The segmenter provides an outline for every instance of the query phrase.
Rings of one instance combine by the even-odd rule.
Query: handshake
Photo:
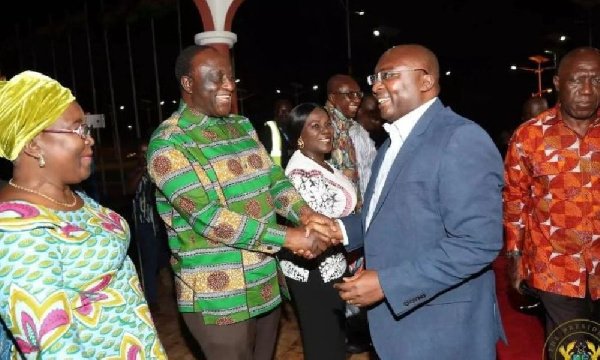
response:
[[[343,239],[343,234],[336,221],[315,212],[307,212],[301,218],[301,226],[294,228],[289,227],[286,232],[284,247],[290,249],[294,254],[302,256],[308,259],[314,258],[330,247],[341,243]]]

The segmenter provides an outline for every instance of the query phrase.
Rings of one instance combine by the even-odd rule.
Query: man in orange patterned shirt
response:
[[[519,290],[523,280],[538,293],[544,307],[547,336],[562,323],[576,319],[600,320],[598,316],[598,299],[600,295],[600,272],[597,268],[600,258],[600,123],[598,112],[600,101],[600,51],[594,48],[577,48],[564,56],[552,81],[558,93],[557,105],[522,124],[513,134],[505,161],[504,220],[509,271],[512,286]]]

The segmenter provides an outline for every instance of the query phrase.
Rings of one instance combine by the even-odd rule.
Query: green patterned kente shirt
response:
[[[236,115],[214,119],[186,107],[180,115],[176,114],[162,123],[153,133],[148,150],[148,171],[157,188],[157,207],[169,233],[169,244],[173,253],[172,266],[176,276],[175,282],[180,312],[201,312],[206,324],[229,324],[242,321],[269,311],[281,304],[280,285],[285,291],[285,284],[274,253],[280,250],[285,238],[285,228],[276,223],[276,213],[298,224],[301,211],[309,208],[286,177],[282,168],[274,164],[258,139],[256,131],[247,118]]]

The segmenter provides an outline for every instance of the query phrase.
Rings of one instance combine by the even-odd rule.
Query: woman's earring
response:
[[[44,158],[42,154],[40,154],[38,158],[38,164],[40,168],[46,167],[45,166],[46,164]]]
[[[303,138],[299,138],[297,142],[297,145],[299,149],[303,149],[304,147],[304,141],[301,139]]]

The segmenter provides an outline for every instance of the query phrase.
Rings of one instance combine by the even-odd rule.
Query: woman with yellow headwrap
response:
[[[116,213],[102,206],[83,193],[72,191],[69,186],[79,184],[89,176],[94,144],[82,110],[69,89],[47,76],[31,71],[26,71],[0,84],[0,156],[13,161],[13,177],[0,192],[0,316],[5,323],[13,342],[13,356],[19,353],[26,358],[45,359],[125,359],[167,359],[156,332],[132,262],[127,255],[130,232],[126,221]]]

